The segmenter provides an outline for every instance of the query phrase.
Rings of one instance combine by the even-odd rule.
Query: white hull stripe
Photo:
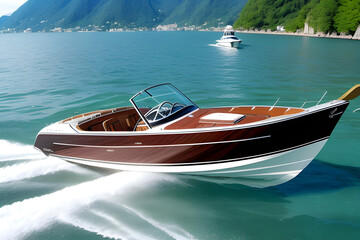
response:
[[[172,147],[193,146],[207,145],[220,144],[231,143],[247,141],[262,139],[271,137],[271,134],[266,136],[257,137],[251,138],[234,140],[224,141],[211,142],[197,143],[179,144],[159,145],[144,145],[124,146],[106,146],[90,145],[72,144],[55,142],[52,144],[56,145],[67,146],[79,147],[98,148],[155,148]]]
[[[242,172],[255,171],[268,169],[281,167],[286,166],[292,165],[304,162],[308,162],[312,161],[312,158],[308,159],[306,159],[295,162],[288,163],[282,164],[280,164],[268,166],[256,168],[251,168],[239,170],[220,171],[215,172],[217,173],[231,173],[235,172],[237,173]]]

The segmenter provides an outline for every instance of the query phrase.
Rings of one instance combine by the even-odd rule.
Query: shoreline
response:
[[[254,34],[275,35],[295,36],[310,37],[326,38],[339,39],[356,40],[360,40],[360,37],[354,37],[350,35],[346,35],[342,34],[341,35],[329,34],[325,35],[324,33],[317,33],[313,34],[307,33],[298,33],[274,31],[268,31],[262,30],[258,31],[252,30],[235,30],[236,33]],[[23,33],[53,33],[58,32],[56,33],[75,32],[139,32],[143,31],[162,32],[178,32],[185,31],[214,32],[224,32],[222,31],[224,30],[215,28],[216,29],[205,29],[183,30],[164,30],[160,31],[148,30],[137,30],[131,29],[133,30],[113,31],[99,31],[95,30],[85,31],[84,30],[78,31],[42,31],[34,32],[30,31],[10,32],[4,32],[0,31],[0,34]]]
[[[350,35],[332,35],[328,34],[326,35],[322,33],[311,34],[303,33],[299,33],[283,32],[279,32],[277,31],[273,32],[269,32],[262,30],[263,31],[247,30],[234,30],[238,33],[242,33],[259,34],[277,35],[294,36],[312,37],[325,38],[341,39],[356,40],[360,40],[360,38],[357,38]]]

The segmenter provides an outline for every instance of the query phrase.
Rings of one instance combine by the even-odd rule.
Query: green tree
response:
[[[280,25],[284,26],[287,31],[291,31],[293,32],[304,27],[305,21],[318,32],[320,31],[325,33],[333,31],[349,33],[353,34],[360,24],[360,0],[249,0],[234,25],[236,29],[242,28],[249,29],[249,28],[276,29],[276,26]]]
[[[298,12],[311,1],[317,1],[315,0],[249,0],[240,14],[239,19],[235,23],[233,27],[237,29],[241,27],[246,29],[253,28],[261,28],[265,29],[269,28],[273,30],[279,25],[287,26],[291,25],[294,31],[299,27],[304,25],[305,17],[298,18]],[[306,15],[308,11],[304,13]]]
[[[349,33],[353,34],[356,30],[356,29],[360,24],[360,0],[338,0],[339,4],[339,7],[337,12],[335,16],[334,17],[334,26],[337,32],[342,32]]]
[[[313,27],[316,31],[324,32],[324,33],[329,31],[332,30],[333,22],[333,17],[334,17],[337,10],[338,4],[336,0],[320,0],[319,4],[316,5],[310,12],[308,16],[308,21],[309,25]]]
[[[298,29],[302,29],[304,26],[304,24],[308,15],[312,8],[314,8],[317,3],[318,5],[319,0],[311,0],[311,1],[305,4],[301,9],[301,10],[296,13],[296,17],[293,18],[288,21],[285,25],[285,29],[288,31],[294,32]]]

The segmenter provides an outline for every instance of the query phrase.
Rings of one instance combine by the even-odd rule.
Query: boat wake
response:
[[[35,149],[34,148],[34,147],[30,145],[26,145],[14,142],[10,142],[6,140],[2,139],[0,139],[0,162],[8,161],[21,160],[27,160],[44,158],[44,155]]]
[[[86,220],[82,215],[78,216],[72,213],[71,215],[63,215],[59,218],[63,222],[72,225],[90,232],[93,232],[104,237],[119,239],[159,239],[159,235],[161,239],[175,239],[181,240],[196,239],[193,235],[186,231],[174,225],[170,225],[155,220],[149,217],[137,210],[123,204],[112,203],[117,209],[117,211],[122,210],[122,214],[120,218],[112,215],[115,213],[106,211],[102,208],[89,211]],[[143,231],[139,231],[131,224],[135,222],[140,223]]]
[[[133,209],[127,206],[122,206],[128,211],[132,213],[150,224],[156,228],[162,231],[168,235],[170,237],[174,239],[195,239],[195,237],[188,232],[174,225],[170,225],[158,222]]]
[[[227,57],[230,56],[237,56],[239,52],[238,50],[239,48],[226,47],[218,45],[219,44],[208,44],[208,46],[214,47],[218,49],[219,49],[220,53]]]
[[[64,161],[57,158],[51,157],[48,158],[29,145],[24,145],[22,144],[9,142],[5,140],[0,140],[0,146],[2,150],[0,152],[0,184],[13,181],[18,181],[22,180],[50,174],[60,171],[64,170],[68,170],[73,172],[82,173],[86,171],[86,170],[77,166]]]
[[[150,186],[155,183],[162,180],[170,181],[169,177],[158,174],[132,173],[128,172],[120,172],[108,176],[74,186],[68,187],[62,190],[49,194],[14,203],[0,208],[0,235],[5,239],[15,239],[24,238],[31,233],[45,228],[58,221],[62,221],[98,234],[107,237],[120,238],[136,238],[135,231],[110,216],[103,215],[102,218],[113,223],[116,222],[116,228],[109,228],[109,225],[99,224],[93,224],[86,218],[72,216],[72,213],[88,208],[94,202],[124,195],[128,196]],[[141,235],[141,239],[146,239]]]
[[[155,239],[149,236],[149,232],[157,231],[166,238],[175,239],[192,239],[192,235],[177,227],[161,223],[152,219],[139,211],[125,204],[121,200],[140,193],[152,186],[156,185],[161,182],[179,182],[177,178],[163,174],[127,172],[121,172],[110,175],[103,176],[94,180],[71,186],[55,192],[19,201],[0,207],[0,239],[23,239],[56,223],[63,223],[95,233],[104,237],[127,239]],[[92,171],[53,157],[46,157],[31,146],[0,139],[0,191],[7,188],[7,182],[14,182],[34,178],[40,176],[52,174],[59,171],[69,171],[82,174],[93,174]],[[150,226],[146,234],[140,231],[123,218],[122,214],[133,218],[133,222],[141,222]],[[105,211],[103,207],[106,203],[113,210]],[[95,205],[99,203],[101,207],[97,209]],[[89,210],[89,205],[94,206]],[[117,211],[120,215],[116,215]]]
[[[28,162],[22,163],[0,168],[0,183],[3,183],[13,181],[17,181],[21,180],[54,173],[58,171],[63,170],[71,169],[73,172],[73,166],[71,164],[55,158],[50,158],[52,159],[34,160]]]

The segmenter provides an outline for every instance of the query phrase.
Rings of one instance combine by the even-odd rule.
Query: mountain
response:
[[[324,33],[336,31],[353,34],[358,26],[360,25],[360,0],[249,0],[233,26],[238,29],[242,28],[246,29],[253,28],[270,29],[275,30],[278,25],[285,26],[285,30],[293,32],[304,27],[305,22],[309,24],[315,31]]]
[[[163,23],[166,24],[176,23],[181,26],[188,26],[192,25],[199,26],[205,24],[208,26],[218,26],[219,22],[223,25],[232,25],[238,17],[239,13],[245,5],[247,1],[235,0],[219,0],[183,0],[178,6],[164,21]]]
[[[124,27],[129,28],[143,27],[150,28],[160,25],[177,23],[179,26],[192,25],[200,26],[206,23],[205,27],[217,27],[220,23],[221,25],[232,24],[248,0],[29,0],[9,17],[0,22],[0,29],[9,28],[21,31],[30,28],[34,31],[39,31],[43,30],[48,31],[55,28],[67,28],[86,27],[90,25],[100,26],[101,29],[118,28]]]
[[[142,26],[146,21],[144,20],[157,18],[157,14],[150,4],[150,0],[64,0],[29,0],[17,10],[12,15],[4,24],[5,27],[10,28],[15,28],[19,30],[30,28],[35,31],[43,30],[47,30],[58,27],[65,28],[80,26],[86,26],[92,24],[96,25],[105,24],[109,21],[114,22],[118,21],[119,23],[128,24],[135,23]]]
[[[0,17],[0,26],[6,22],[8,20],[9,16],[4,15]]]

